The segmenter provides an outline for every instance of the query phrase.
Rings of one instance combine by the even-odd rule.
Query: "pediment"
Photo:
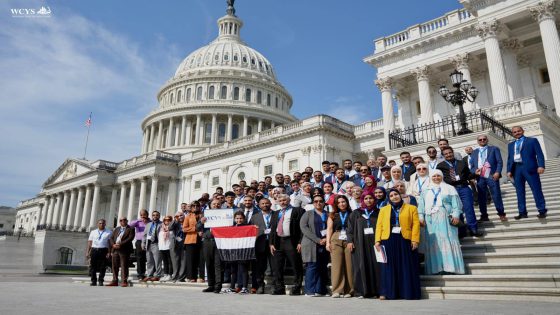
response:
[[[88,161],[73,159],[67,159],[47,180],[43,185],[43,187],[57,183],[62,182],[91,171],[95,170],[95,167],[91,166]]]

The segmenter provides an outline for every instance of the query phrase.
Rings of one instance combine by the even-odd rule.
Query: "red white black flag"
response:
[[[255,259],[255,242],[257,234],[257,227],[253,225],[245,225],[247,226],[229,227],[220,227],[212,228],[211,230],[216,242],[217,247],[219,251],[221,260],[224,261],[242,261]]]

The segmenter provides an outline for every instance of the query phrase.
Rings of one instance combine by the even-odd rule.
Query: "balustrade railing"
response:
[[[461,126],[458,115],[452,115],[435,122],[424,124],[414,125],[408,128],[395,130],[389,133],[390,149],[396,149],[418,144],[436,141],[442,137],[449,138],[457,136]],[[481,110],[467,113],[465,117],[468,129],[473,132],[486,131],[491,131],[503,139],[509,140],[513,138],[511,131],[501,123],[496,120],[486,113]]]

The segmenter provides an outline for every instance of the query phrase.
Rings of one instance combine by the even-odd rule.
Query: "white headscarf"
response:
[[[458,195],[456,189],[452,186],[448,184],[443,181],[443,174],[441,170],[437,169],[432,171],[433,172],[429,174],[430,178],[430,188],[441,188],[441,194],[444,195]],[[440,175],[442,178],[442,182],[438,184],[434,183],[433,180],[434,175]]]
[[[407,194],[417,197],[419,196],[421,192],[420,189],[420,185],[422,191],[429,189],[431,181],[431,175],[427,170],[427,174],[423,177],[420,177],[418,172],[416,172],[412,177],[411,175],[411,180],[410,185],[409,185],[407,190]],[[426,163],[421,163],[416,166],[417,167],[421,166],[427,168],[425,169],[430,169]]]

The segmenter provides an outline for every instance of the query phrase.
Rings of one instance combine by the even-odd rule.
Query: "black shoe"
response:
[[[481,216],[478,221],[479,222],[486,222],[490,221],[488,215],[481,215]]]
[[[96,282],[92,282],[91,281],[90,286],[97,286],[97,283]]]
[[[280,289],[274,289],[271,293],[271,295],[286,295],[285,288],[284,290]]]
[[[516,220],[519,220],[524,218],[528,218],[528,215],[526,214],[520,214],[516,216],[514,216],[515,221]]]
[[[207,288],[202,291],[202,292],[206,293],[213,292],[215,291],[214,287],[207,287]]]
[[[103,283],[104,282],[98,282],[98,286],[104,286]]]
[[[540,219],[543,219],[547,217],[546,213],[540,213],[536,216]]]
[[[301,287],[299,286],[294,286],[291,290],[290,295],[294,296],[298,296],[302,294],[301,291]]]
[[[478,230],[469,230],[469,235],[472,236],[477,237],[481,237],[485,234],[484,233]]]

